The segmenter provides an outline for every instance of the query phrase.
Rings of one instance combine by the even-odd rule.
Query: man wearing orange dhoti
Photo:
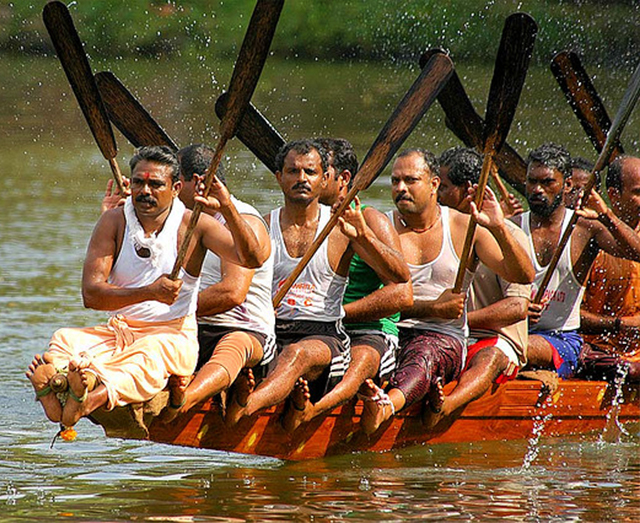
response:
[[[200,203],[221,213],[226,221],[226,227],[203,213],[199,219],[178,279],[174,281],[169,276],[192,213],[176,198],[181,188],[179,163],[174,153],[166,147],[145,147],[138,150],[131,160],[131,195],[122,206],[105,212],[98,221],[89,244],[83,271],[82,290],[85,307],[108,311],[110,316],[107,324],[83,329],[64,328],[55,333],[45,354],[34,358],[27,373],[48,418],[70,428],[82,417],[103,406],[110,408],[148,400],[164,388],[170,375],[189,376],[194,370],[198,355],[197,330],[195,314],[199,276],[207,248],[222,258],[249,268],[259,267],[270,253],[270,245],[260,245],[250,227],[237,211],[225,186],[215,178],[209,198],[195,197]],[[52,390],[51,378],[61,369],[67,374],[68,396],[62,398]]]

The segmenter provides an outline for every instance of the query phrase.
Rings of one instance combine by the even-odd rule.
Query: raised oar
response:
[[[484,193],[494,162],[494,157],[500,149],[505,141],[515,113],[525,79],[533,48],[538,27],[532,17],[524,13],[516,13],[508,17],[505,23],[496,61],[488,99],[484,130],[483,165],[475,196],[475,204],[479,210],[482,206]],[[476,223],[474,219],[470,217],[458,271],[453,291],[457,293],[461,293],[466,270],[469,263]]]
[[[84,49],[67,8],[62,2],[54,1],[46,4],[43,10],[43,20],[51,38],[57,54],[82,111],[102,154],[108,161],[115,180],[121,192],[125,192],[121,173],[116,160],[117,154],[117,147],[107,113],[102,101]]]
[[[450,77],[454,66],[447,55],[437,55],[431,59],[394,111],[369,150],[354,179],[353,186],[288,278],[283,283],[274,299],[274,308],[278,307],[283,298],[337,223],[340,217],[360,191],[367,188],[380,174],[433,103],[437,95]]]
[[[275,159],[279,150],[285,143],[284,139],[267,119],[250,103],[241,119],[237,130],[236,135],[263,163],[266,167],[274,173],[277,171],[276,166]],[[216,113],[219,118],[223,119],[227,111],[228,95],[225,91],[217,100],[215,106]]]
[[[484,148],[484,121],[478,114],[472,104],[456,71],[455,70],[452,76],[438,96],[438,101],[446,114],[446,126],[468,147],[475,148],[481,152]],[[526,163],[520,156],[506,141],[495,157],[495,162],[498,166],[502,175],[514,188],[523,194],[526,177]],[[437,53],[445,53],[445,50],[434,48],[423,53],[420,59],[420,66],[424,67],[430,57]]]
[[[638,65],[632,77],[618,109],[617,113],[607,135],[605,143],[593,169],[588,183],[584,189],[584,195],[581,207],[585,203],[596,183],[597,176],[610,162],[622,132],[640,95],[640,65]],[[550,261],[533,301],[535,303],[541,303],[544,294],[563,251],[580,216],[574,213],[571,218]]]
[[[551,70],[565,96],[583,128],[596,149],[600,154],[607,138],[607,134],[611,126],[611,121],[603,104],[589,76],[582,65],[579,56],[573,52],[564,51],[555,55],[550,65]],[[622,148],[619,143],[614,145],[613,157],[623,153]]]
[[[284,2],[284,0],[258,0],[252,16],[234,68],[228,91],[229,99],[227,105],[227,112],[221,121],[220,130],[220,137],[210,165],[206,172],[204,196],[208,195],[223,153],[226,143],[233,137],[237,130],[242,117],[249,103],[256,86],[268,54],[269,49]],[[193,209],[191,219],[182,241],[170,278],[176,280],[184,260],[199,217],[202,211],[202,205],[197,201]]]
[[[101,96],[111,120],[127,139],[136,147],[156,145],[168,146],[175,151],[179,149],[176,144],[143,106],[112,72],[98,72],[95,77]]]

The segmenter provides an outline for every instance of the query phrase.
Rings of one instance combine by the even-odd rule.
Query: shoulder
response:
[[[106,211],[100,216],[95,228],[103,232],[124,230],[126,223],[123,207],[122,206]]]

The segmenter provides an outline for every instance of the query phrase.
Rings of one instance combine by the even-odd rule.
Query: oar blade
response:
[[[117,148],[106,110],[103,104],[82,43],[78,35],[67,7],[62,2],[54,1],[46,4],[43,10],[43,19],[64,70],[87,122],[104,157],[110,160],[117,156]]]
[[[228,92],[227,112],[221,124],[221,132],[223,136],[232,137],[236,132],[242,116],[250,101],[265,63],[280,15],[284,4],[284,0],[258,0],[247,29],[230,82]]]
[[[562,51],[554,56],[550,65],[551,70],[561,89],[584,130],[599,154],[605,144],[607,134],[611,126],[611,120],[589,76],[576,53],[567,51]]]
[[[506,20],[497,56],[487,104],[485,120],[484,145],[485,150],[499,151],[506,139],[517,108],[532,54],[537,32],[537,25],[531,16],[525,13],[516,13],[509,16]]]
[[[444,54],[436,54],[428,62],[415,82],[396,108],[372,145],[354,179],[354,186],[361,190],[365,189],[371,185],[390,161],[421,119],[431,106],[439,93],[453,72],[453,64],[448,56]]]
[[[125,137],[136,147],[155,145],[165,145],[176,151],[180,149],[162,127],[155,120],[139,101],[112,72],[104,71],[96,74],[95,78],[103,101],[105,105],[110,119]]]
[[[236,135],[263,163],[272,172],[276,173],[276,165],[275,161],[277,153],[285,143],[284,139],[267,119],[257,110],[253,104],[249,103],[239,123],[237,130]],[[222,120],[227,112],[228,95],[225,91],[216,101],[215,108],[217,116]]]
[[[483,140],[484,126],[484,121],[477,113],[455,69],[452,76],[442,89],[437,98],[446,116],[445,124],[467,147],[477,148],[482,153],[484,144]],[[519,191],[523,193],[526,176],[526,163],[520,156],[508,143],[504,143],[500,153],[494,158],[500,170],[500,175]],[[420,67],[423,68],[431,57],[438,53],[446,53],[441,49],[436,48],[424,52],[420,59]]]

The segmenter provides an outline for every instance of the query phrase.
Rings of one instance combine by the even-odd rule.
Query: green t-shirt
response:
[[[350,264],[348,285],[343,300],[343,305],[356,301],[383,287],[384,285],[374,270],[369,266],[355,253]],[[396,324],[400,318],[400,312],[389,317],[362,323],[345,323],[345,327],[349,330],[377,330],[397,336],[398,332]]]

